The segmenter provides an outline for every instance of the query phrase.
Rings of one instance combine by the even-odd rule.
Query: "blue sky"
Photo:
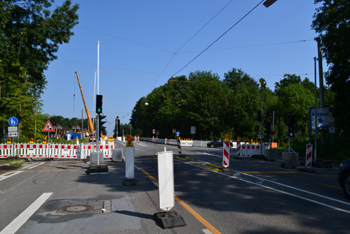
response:
[[[235,68],[240,68],[257,81],[261,78],[265,79],[269,88],[274,89],[274,84],[283,78],[285,73],[296,74],[314,81],[314,58],[317,54],[317,44],[314,38],[318,35],[310,27],[316,7],[313,0],[278,0],[269,9],[261,4],[206,51],[186,67],[182,68],[257,5],[262,0],[131,0],[127,1],[117,0],[71,0],[79,5],[79,23],[73,30],[75,34],[68,44],[61,45],[57,53],[58,59],[52,62],[45,74],[48,82],[42,98],[44,104],[43,113],[62,116],[66,118],[80,117],[84,107],[75,74],[77,70],[88,107],[93,116],[94,88],[95,71],[97,67],[97,41],[100,41],[100,94],[104,95],[103,112],[108,122],[106,124],[108,135],[112,135],[116,116],[120,117],[122,123],[129,123],[132,110],[138,100],[151,92],[155,88],[165,84],[172,75],[187,75],[195,71],[211,71],[218,74],[223,79],[225,73]],[[53,6],[61,5],[64,0],[56,0]],[[324,61],[324,70],[328,69]],[[205,25],[201,32],[196,33]]]

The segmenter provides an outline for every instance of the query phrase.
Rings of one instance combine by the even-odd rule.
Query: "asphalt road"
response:
[[[222,149],[182,147],[184,158],[177,158],[177,147],[167,145],[166,150],[174,152],[175,205],[173,209],[186,221],[186,226],[163,230],[153,219],[153,214],[162,211],[159,207],[157,157],[156,153],[164,150],[164,145],[145,142],[135,144],[135,170],[136,186],[123,186],[125,175],[125,162],[108,162],[109,174],[88,175],[84,173],[90,164],[77,161],[41,161],[27,163],[24,168],[0,176],[0,233],[29,233],[145,233],[242,233],[349,233],[350,203],[345,197],[336,180],[336,169],[315,169],[315,174],[304,173],[293,169],[284,169],[280,167],[281,161],[238,160],[231,157],[229,168],[235,170],[228,172],[218,172],[212,169],[222,164]],[[119,143],[119,148],[125,149],[124,143]],[[235,155],[233,149],[230,155]]]

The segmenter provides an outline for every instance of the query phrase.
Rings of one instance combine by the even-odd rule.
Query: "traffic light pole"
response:
[[[97,114],[96,117],[97,121],[95,122],[97,122],[96,127],[96,142],[97,158],[97,165],[99,165],[100,164],[99,159],[99,143],[100,135],[99,126],[99,122],[100,114]]]

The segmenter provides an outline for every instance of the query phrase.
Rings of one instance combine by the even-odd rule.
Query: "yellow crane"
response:
[[[82,97],[86,113],[88,120],[89,125],[88,127],[88,131],[90,135],[91,138],[95,132],[94,130],[93,132],[93,123],[91,118],[90,113],[87,107],[83,92],[79,78],[78,73],[79,72],[75,71],[77,78],[78,82]]]

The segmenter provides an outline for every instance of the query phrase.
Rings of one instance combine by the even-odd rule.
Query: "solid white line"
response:
[[[231,175],[225,174],[207,169],[196,165],[186,163],[179,160],[175,160],[185,164],[200,168],[209,171],[235,179],[262,187],[271,190],[278,192],[305,200],[314,203],[333,209],[346,213],[350,214],[350,210],[346,210],[333,206],[320,202],[313,200],[300,196],[287,192],[280,190],[267,186],[250,181],[239,178],[234,175]],[[343,202],[339,200],[334,199],[317,194],[310,192],[285,185],[287,187],[303,192],[311,194],[317,196],[334,201],[335,201],[349,205],[349,203]],[[240,172],[242,174],[247,175],[247,174]],[[258,178],[260,177],[255,177]],[[279,184],[282,185],[284,184]]]
[[[287,185],[276,182],[271,180],[265,179],[262,180],[269,182],[282,186],[292,189],[302,192],[310,194],[316,196],[333,201],[347,205],[350,205],[350,203],[335,199],[318,194],[301,189]],[[253,175],[242,173],[243,174],[254,178],[261,179],[263,178],[261,178]]]
[[[2,234],[13,234],[20,229],[21,226],[37,211],[40,207],[53,193],[52,192],[50,193],[44,193],[36,200],[25,210],[16,218],[0,232]]]

